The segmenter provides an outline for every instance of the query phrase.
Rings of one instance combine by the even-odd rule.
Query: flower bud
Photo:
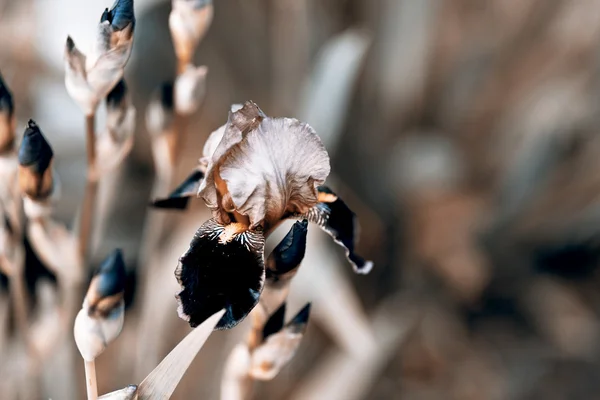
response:
[[[284,303],[288,295],[292,278],[296,275],[301,262],[305,254],[308,224],[308,220],[296,221],[290,230],[284,238],[275,248],[269,256],[266,262],[266,284],[260,299],[260,303],[261,307],[256,310],[258,319],[259,318],[263,321],[283,303]]]
[[[45,138],[38,126],[33,120],[29,120],[18,154],[19,166],[19,185],[22,193],[35,200],[42,200],[48,198],[52,192],[53,186],[52,170],[51,166],[53,158],[53,152],[51,147]]]
[[[0,73],[0,153],[5,153],[13,148],[15,136],[15,129],[14,106],[13,97],[11,92],[4,81]]]
[[[76,344],[83,358],[87,361],[92,361],[105,350],[108,344],[120,334],[124,320],[124,301],[123,297],[126,277],[123,258],[120,250],[116,250],[104,260],[91,282],[82,307],[75,320],[74,333]]]
[[[110,135],[115,142],[121,143],[133,136],[135,125],[135,108],[133,107],[126,83],[122,78],[109,93],[106,98],[107,114],[107,118],[106,122],[107,130]]]
[[[123,76],[125,66],[130,56],[133,43],[133,33],[135,25],[135,19],[133,5],[133,0],[117,0],[111,9],[106,9],[101,16],[95,45],[93,50],[87,57],[77,49],[73,40],[69,37],[67,38],[65,54],[65,67],[66,71],[65,80],[66,87],[71,97],[75,100],[86,115],[93,115],[101,99],[105,98]]]
[[[76,46],[72,38],[68,36],[66,41],[65,52],[65,86],[70,96],[79,106],[85,115],[93,115],[99,103],[99,98],[89,83],[87,78],[86,61],[86,57]]]
[[[97,158],[98,172],[102,174],[112,170],[120,165],[130,152],[133,146],[133,138],[135,127],[136,110],[132,103],[123,78],[111,91],[106,98],[107,112],[106,131],[97,138]]]
[[[269,256],[266,263],[267,271],[266,273],[268,281],[275,283],[282,280],[289,280],[295,273],[305,255],[308,224],[308,220],[303,220],[295,223],[285,237],[275,248]]]
[[[259,380],[272,380],[281,370],[294,356],[300,344],[302,338],[305,332],[310,312],[310,302],[304,308],[300,310],[296,316],[278,332],[264,335],[263,343],[254,350],[251,355],[251,365],[249,375],[253,378]],[[279,320],[281,317],[280,310],[271,317]]]
[[[155,137],[167,132],[172,128],[174,111],[174,86],[172,82],[164,82],[161,86],[154,91],[146,111],[146,126],[150,134]]]
[[[209,69],[205,66],[195,67],[192,65],[187,65],[185,71],[177,77],[175,84],[175,102],[177,112],[182,115],[190,115],[197,111],[205,96],[206,90],[206,76]]]
[[[180,63],[185,65],[191,62],[195,51],[198,44],[203,37],[210,26],[213,16],[213,9],[212,0],[172,0],[172,9],[169,18],[169,25],[174,45],[176,55]]]

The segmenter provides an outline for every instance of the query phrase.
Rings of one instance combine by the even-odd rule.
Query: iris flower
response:
[[[211,134],[205,146],[199,166],[187,180],[166,199],[159,199],[154,205],[165,208],[185,208],[188,198],[197,193],[211,210],[213,216],[198,229],[187,251],[180,259],[175,274],[183,290],[178,294],[179,315],[194,327],[219,310],[225,307],[226,311],[216,329],[226,329],[237,325],[257,304],[265,283],[265,269],[264,248],[266,237],[286,219],[306,220],[315,223],[332,236],[336,243],[345,248],[347,257],[357,273],[367,274],[374,265],[354,252],[358,226],[355,215],[335,193],[323,185],[330,171],[329,156],[316,132],[307,124],[291,118],[268,118],[254,102],[247,102],[230,113],[227,123]]]

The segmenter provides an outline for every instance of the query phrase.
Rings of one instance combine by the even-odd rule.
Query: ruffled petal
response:
[[[246,227],[237,223],[222,225],[212,219],[204,223],[197,231],[188,250],[180,259],[175,274],[183,290],[177,295],[179,305],[178,312],[180,317],[189,322],[190,326],[195,327],[224,307],[226,311],[215,329],[225,329],[232,328],[245,318],[257,304],[264,285],[265,276],[264,259],[264,236],[259,232],[248,231]]]
[[[352,265],[355,272],[361,274],[368,274],[373,267],[373,262],[365,259],[355,253],[355,248],[359,229],[359,225],[356,216],[343,200],[338,197],[335,193],[325,186],[318,187],[319,195],[319,203],[306,213],[301,216],[318,225],[333,238],[336,243],[345,248],[347,258]]]
[[[316,187],[324,182],[330,172],[329,157],[320,139],[309,125],[291,118],[264,118],[257,129],[249,131],[237,144],[231,147],[219,160],[217,173],[224,182],[236,211],[249,217],[251,228],[263,224],[265,231],[276,225],[285,213],[305,213],[318,202]]]
[[[254,103],[250,102],[246,102],[243,107],[235,111],[229,113],[228,121],[222,133],[217,131],[213,133],[215,137],[207,151],[213,151],[207,166],[207,171],[205,179],[200,186],[198,194],[203,198],[206,204],[213,212],[214,217],[220,222],[225,224],[230,222],[227,213],[231,211],[232,204],[227,204],[223,208],[223,197],[228,190],[219,174],[219,169],[223,158],[231,149],[242,141],[249,131],[256,129],[262,120],[266,117],[260,108]],[[214,144],[219,135],[221,138],[216,146]],[[227,203],[231,203],[229,199]]]

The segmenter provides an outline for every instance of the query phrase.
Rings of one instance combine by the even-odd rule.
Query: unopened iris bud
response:
[[[51,147],[42,133],[38,125],[32,120],[30,120],[25,131],[18,154],[19,166],[19,184],[22,193],[35,200],[41,200],[45,199],[51,194],[53,187],[52,170],[51,166],[53,158],[53,152]]]
[[[177,77],[175,85],[175,103],[177,112],[183,115],[190,115],[197,111],[204,98],[206,91],[206,78],[208,70],[206,66],[195,67],[192,65],[188,65],[183,73]]]
[[[101,16],[95,45],[93,51],[87,56],[77,49],[73,40],[69,37],[67,38],[65,54],[65,67],[66,71],[65,80],[66,88],[70,95],[78,104],[86,115],[93,115],[100,101],[106,97],[123,76],[125,66],[130,56],[133,43],[133,34],[135,23],[133,0],[117,0],[111,9],[106,9]]]
[[[303,220],[295,223],[285,237],[275,248],[268,258],[266,264],[267,270],[266,274],[268,280],[274,283],[281,280],[289,280],[295,273],[305,255],[308,225],[308,220]],[[293,271],[290,277],[286,276]]]
[[[134,9],[133,4],[133,0],[117,0],[113,6],[110,10],[108,8],[103,12],[100,23],[107,22],[117,31],[123,30],[130,24],[134,25],[135,23]]]
[[[169,81],[161,84],[154,92],[151,97],[146,113],[146,126],[150,134],[155,137],[168,132],[172,127],[175,103],[174,94],[174,83]]]
[[[169,17],[169,25],[175,49],[176,55],[181,65],[186,65],[190,63],[198,44],[203,38],[211,24],[213,17],[213,7],[212,0],[172,0],[172,10]]]
[[[135,111],[125,82],[122,78],[106,97],[107,115],[107,119],[106,124],[108,133],[116,143],[121,143],[133,136],[135,125]]]
[[[277,332],[265,332],[263,342],[251,353],[251,363],[249,375],[253,378],[259,380],[272,380],[293,357],[298,349],[307,327],[308,320],[310,313],[310,302],[305,307],[298,312],[295,317]],[[270,319],[267,324],[279,325],[282,314],[281,310],[285,310],[283,305]],[[274,318],[278,321],[271,322]]]
[[[104,260],[91,282],[83,303],[82,308],[75,319],[74,333],[76,344],[83,358],[87,361],[92,361],[105,350],[108,344],[120,334],[124,320],[124,292],[126,276],[121,250],[116,250]]]

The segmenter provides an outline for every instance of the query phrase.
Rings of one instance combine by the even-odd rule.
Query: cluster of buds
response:
[[[65,84],[68,92],[81,108],[85,115],[93,115],[98,105],[108,94],[123,76],[125,66],[131,54],[135,21],[133,0],[117,0],[111,9],[106,9],[102,15],[98,27],[98,32],[93,51],[87,56],[78,49],[71,37],[67,37],[65,52]]]
[[[89,362],[95,360],[106,348],[109,343],[118,337],[123,326],[124,320],[124,294],[126,275],[124,261],[120,250],[116,250],[103,261],[91,282],[85,297],[82,307],[75,320],[74,335],[77,346],[84,360]]]

